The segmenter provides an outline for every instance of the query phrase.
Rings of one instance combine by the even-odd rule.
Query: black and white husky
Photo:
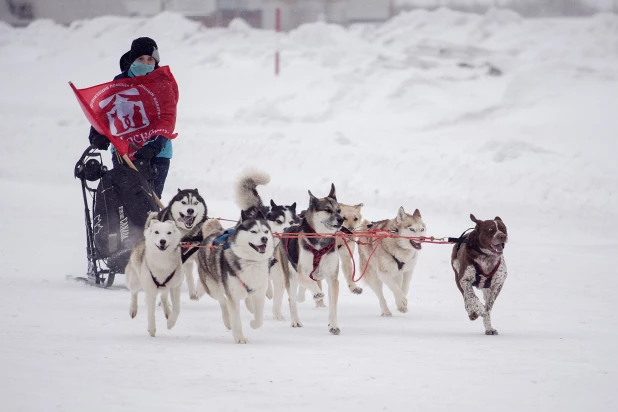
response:
[[[198,271],[201,284],[206,293],[219,302],[225,327],[232,330],[234,342],[242,344],[247,342],[242,330],[240,314],[240,301],[245,300],[253,312],[254,318],[250,323],[251,327],[256,329],[262,326],[266,289],[267,291],[270,262],[273,256],[274,244],[271,228],[259,208],[261,200],[255,189],[257,185],[269,183],[270,178],[267,174],[257,171],[248,171],[243,174],[236,186],[237,202],[240,207],[247,209],[241,211],[241,217],[237,225],[232,229],[224,230],[218,220],[208,220],[203,225],[202,232],[204,239],[198,252]]]
[[[330,193],[324,198],[317,198],[309,191],[309,205],[300,224],[287,228],[286,233],[298,233],[298,238],[284,239],[279,243],[274,257],[279,261],[274,265],[273,270],[280,270],[283,275],[282,281],[276,281],[273,273],[273,280],[275,284],[275,305],[279,306],[280,317],[280,299],[282,294],[280,285],[285,284],[289,298],[292,327],[302,327],[297,310],[297,292],[299,283],[310,290],[315,301],[325,298],[316,281],[324,279],[328,285],[329,311],[328,325],[330,333],[336,335],[340,333],[337,317],[337,304],[339,292],[338,272],[339,268],[339,259],[334,238],[319,238],[303,236],[315,233],[324,233],[333,234],[341,228],[344,219],[341,215],[341,208],[336,198],[335,187],[332,183]]]
[[[166,208],[160,211],[157,217],[159,221],[173,220],[181,234],[183,241],[201,240],[201,234],[202,224],[207,220],[207,206],[205,201],[198,191],[198,189],[178,189],[177,193],[170,201]],[[193,300],[199,300],[199,295],[193,275],[194,266],[197,261],[195,253],[187,259],[183,265],[183,269],[187,283],[190,297]]]

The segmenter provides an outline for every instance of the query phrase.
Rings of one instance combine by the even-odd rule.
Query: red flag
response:
[[[117,80],[84,89],[77,89],[71,82],[70,84],[85,115],[92,126],[101,134],[106,136],[121,155],[128,154],[131,161],[137,149],[141,147],[151,138],[158,135],[162,135],[169,139],[173,139],[178,135],[174,133],[176,120],[177,104],[179,96],[177,84],[168,66],[163,66],[147,75]]]

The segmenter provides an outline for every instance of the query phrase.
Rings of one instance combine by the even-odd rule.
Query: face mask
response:
[[[130,69],[130,74],[134,75],[135,76],[140,76],[145,75],[150,73],[154,70],[155,66],[153,65],[144,64],[136,61],[131,64]]]

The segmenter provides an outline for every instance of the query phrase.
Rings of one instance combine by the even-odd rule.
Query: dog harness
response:
[[[193,254],[199,250],[200,245],[203,240],[203,236],[196,236],[194,237],[182,238],[183,250],[181,256],[182,263],[185,263]]]
[[[402,262],[397,259],[394,255],[391,255],[394,260],[397,264],[398,268],[398,270],[401,270],[405,264],[405,262]]]
[[[218,246],[222,244],[222,248],[227,250],[230,246],[228,240],[228,238],[234,231],[233,227],[224,231],[223,234],[213,240],[212,245],[214,246]]]
[[[305,244],[310,251],[312,252],[313,256],[313,268],[309,275],[310,278],[315,281],[316,279],[313,278],[313,273],[316,271],[323,256],[329,253],[333,250],[335,243],[334,238],[330,245],[330,246],[319,249],[315,249],[309,242],[305,240]]]
[[[230,275],[237,278],[240,283],[245,289],[247,292],[248,293],[254,292],[253,291],[253,289],[249,287],[234,273],[230,273]]]
[[[472,284],[473,287],[477,287],[479,289],[483,289],[490,288],[492,279],[495,274],[498,270],[502,262],[501,258],[498,263],[490,273],[485,274],[480,266],[474,260],[473,263],[476,272],[475,276],[475,280]]]
[[[176,271],[172,272],[172,274],[166,278],[164,282],[160,284],[149,269],[152,279],[157,287],[157,288],[161,288],[166,286],[166,285],[174,276]]]
[[[305,247],[313,254],[313,268],[309,276],[312,280],[316,281],[313,275],[318,268],[320,262],[323,256],[334,250],[335,243],[335,239],[331,239],[331,244],[320,249],[315,248],[304,238]],[[298,271],[298,265],[300,254],[298,242],[294,242],[290,246],[290,238],[286,239],[285,247],[288,258],[295,270]],[[288,227],[284,232],[291,233],[298,233],[302,232],[311,233],[316,233],[309,223],[303,218],[301,224]]]

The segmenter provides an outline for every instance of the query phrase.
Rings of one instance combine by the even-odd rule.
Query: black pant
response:
[[[158,157],[153,157],[150,162],[151,167],[156,168],[157,172],[156,178],[151,182],[154,191],[158,198],[161,199],[162,194],[164,187],[165,182],[168,174],[170,163],[170,159],[166,158]],[[112,155],[112,162],[114,167],[118,166],[118,161],[116,155]]]

